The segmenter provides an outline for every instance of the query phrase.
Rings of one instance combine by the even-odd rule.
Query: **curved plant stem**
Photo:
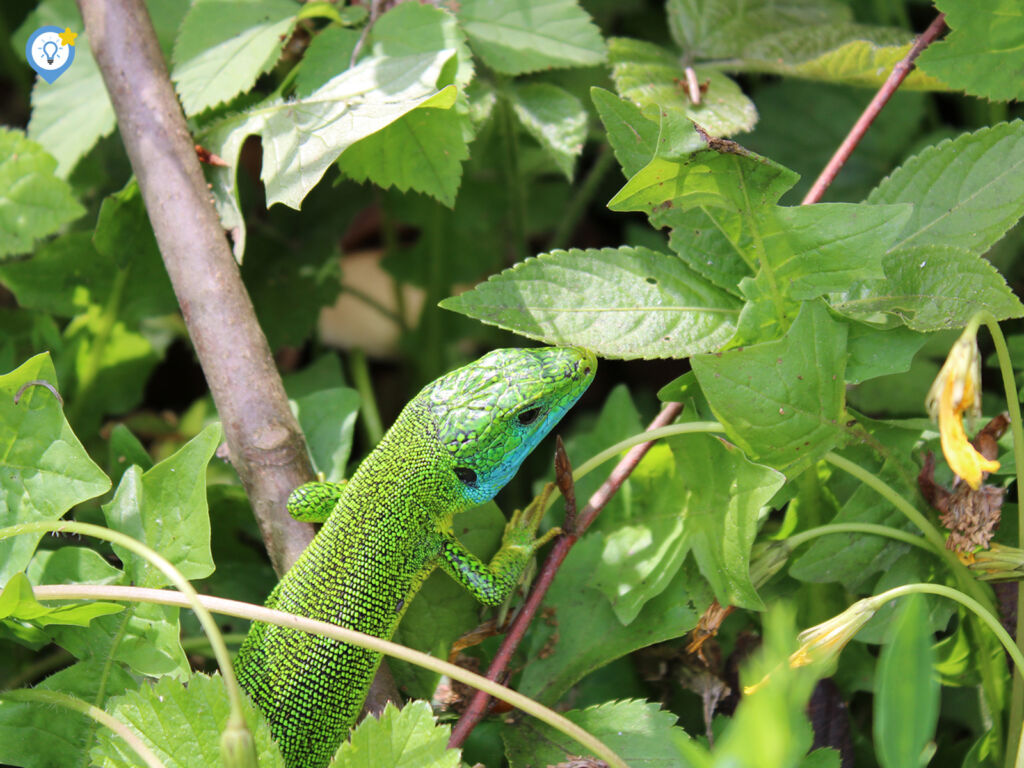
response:
[[[868,523],[831,523],[802,531],[781,541],[795,548],[814,538],[833,534],[846,533],[863,533],[891,538],[931,552],[935,551],[932,544],[919,536],[890,526]]]
[[[229,724],[237,728],[246,728],[243,711],[243,696],[234,673],[230,654],[215,621],[210,613],[199,600],[196,590],[174,565],[148,546],[123,533],[88,523],[65,521],[37,521],[18,524],[0,529],[0,540],[27,533],[54,532],[68,532],[101,539],[122,547],[145,559],[164,574],[183,594],[187,605],[192,607],[211,645],[227,689],[231,708]]]
[[[40,585],[32,588],[37,600],[107,600],[147,602],[195,608],[196,602],[204,612],[214,612],[316,634],[398,658],[480,689],[539,719],[573,739],[615,768],[628,768],[625,762],[603,743],[567,719],[525,696],[469,671],[429,655],[386,640],[328,623],[238,601],[202,595],[189,596],[171,590],[105,585]]]
[[[1010,419],[1010,427],[1013,440],[1018,501],[1018,546],[1024,549],[1024,506],[1020,502],[1021,481],[1024,476],[1024,438],[1018,394],[1008,349],[997,320],[990,312],[984,311],[975,315],[970,322],[985,324],[991,334],[997,355]],[[1024,669],[1018,667],[1013,679],[1005,765],[1010,765],[1015,756],[1018,764],[1022,761],[1020,753],[1024,748],[1022,733],[1024,722]],[[1024,653],[1024,613],[1019,608],[1024,605],[1024,581],[1017,585],[1017,618],[1015,631],[1017,647]]]
[[[61,706],[81,713],[114,732],[123,739],[150,768],[165,768],[164,764],[140,738],[126,725],[103,710],[80,699],[60,692],[38,688],[6,691],[0,694],[0,698],[14,702],[37,703]]]
[[[901,61],[896,64],[891,73],[814,183],[800,204],[809,204],[818,202],[832,182],[878,115],[903,81],[913,69],[913,62],[925,48],[933,42],[945,28],[944,14],[940,13],[921,35]]]

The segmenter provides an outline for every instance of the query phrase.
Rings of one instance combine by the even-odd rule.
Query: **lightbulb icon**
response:
[[[73,62],[75,55],[75,38],[79,35],[67,27],[61,28],[54,25],[48,25],[36,29],[27,40],[25,51],[27,62],[46,83],[52,84]]]
[[[58,51],[58,45],[52,41],[46,41],[43,46],[43,51],[47,61],[47,63],[52,65],[54,62],[54,58]]]

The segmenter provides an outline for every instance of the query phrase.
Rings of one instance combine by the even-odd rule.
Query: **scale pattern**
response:
[[[266,600],[268,606],[390,639],[414,594],[437,564],[483,602],[498,605],[508,596],[533,552],[533,532],[509,526],[500,550],[487,565],[468,552],[450,533],[453,514],[490,499],[510,479],[525,458],[589,386],[597,367],[593,354],[577,348],[499,349],[427,386],[407,406],[373,452],[363,462],[347,484],[311,483],[298,488],[288,507],[303,519],[323,519],[322,504],[333,507],[322,529]],[[241,684],[262,710],[290,768],[321,768],[327,765],[356,718],[381,658],[378,654],[332,640],[272,625],[254,623],[234,664]]]

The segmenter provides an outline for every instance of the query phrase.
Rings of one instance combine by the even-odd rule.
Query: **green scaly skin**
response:
[[[526,563],[547,537],[535,539],[537,520],[517,516],[507,526],[501,548],[487,565],[468,552],[451,534],[452,515],[491,499],[512,477],[524,459],[585,391],[597,370],[594,354],[577,348],[500,349],[428,385],[408,404],[387,433],[346,484],[309,483],[294,491],[288,509],[300,519],[325,521],[322,529],[269,596],[267,606],[390,639],[410,601],[437,564],[485,605],[500,605],[513,590]],[[235,663],[239,681],[267,718],[289,768],[320,768],[327,765],[357,716],[381,658],[378,653],[279,626],[254,623]]]

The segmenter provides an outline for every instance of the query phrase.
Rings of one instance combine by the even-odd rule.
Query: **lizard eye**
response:
[[[531,424],[535,421],[540,413],[540,407],[533,407],[518,414],[518,422],[524,426]]]
[[[455,467],[454,472],[457,478],[463,483],[469,485],[474,484],[477,480],[477,475],[475,471],[467,467]]]

